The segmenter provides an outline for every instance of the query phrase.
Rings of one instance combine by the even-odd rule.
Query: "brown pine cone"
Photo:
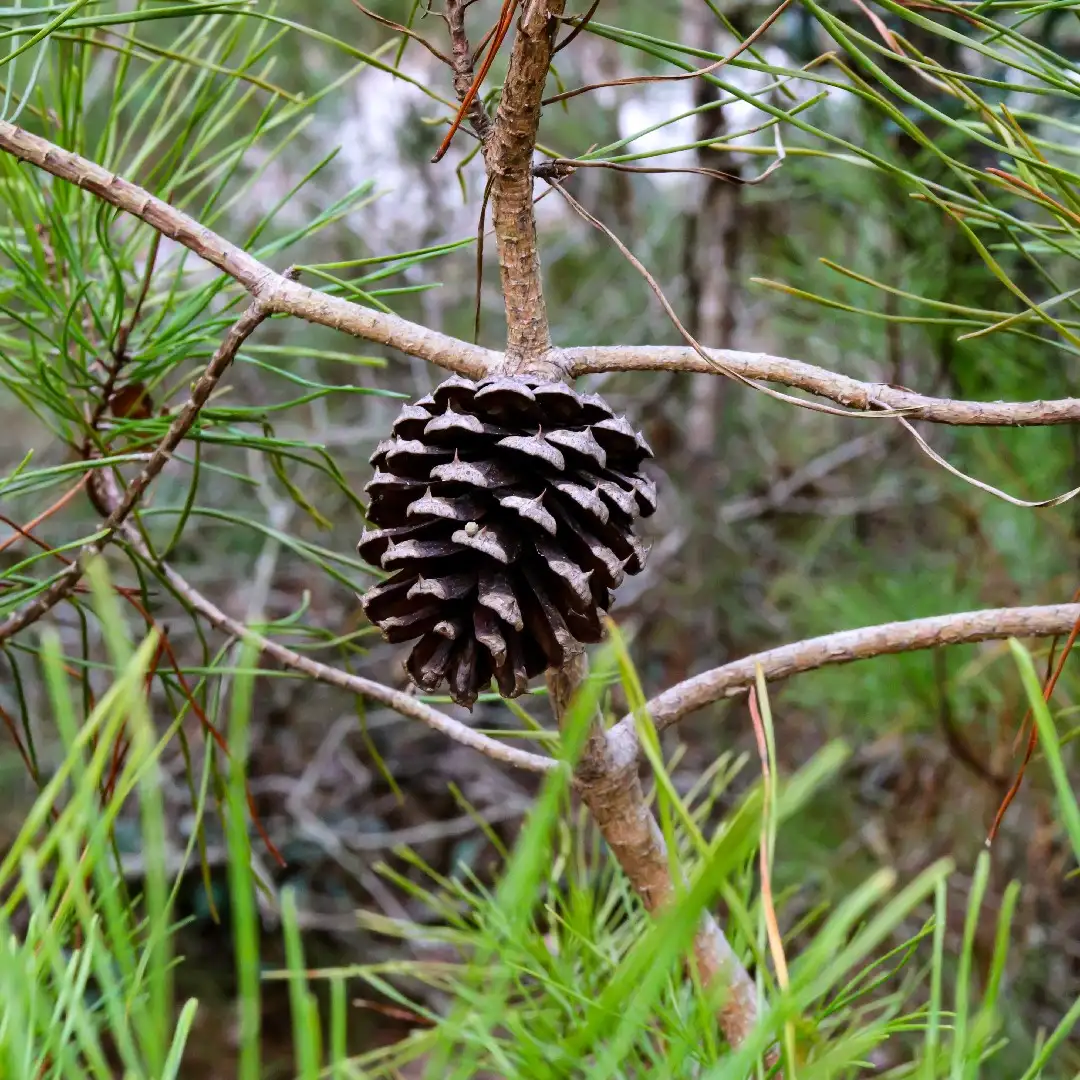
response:
[[[453,700],[470,708],[494,676],[501,694],[510,698],[524,693],[529,679],[563,663],[568,651],[602,639],[602,617],[624,575],[642,571],[647,551],[634,535],[634,520],[656,509],[656,486],[639,471],[652,452],[644,439],[597,395],[580,395],[565,383],[495,376],[476,382],[454,375],[417,403],[405,406],[393,425],[393,437],[380,443],[371,459],[377,470],[365,490],[370,497],[369,520],[378,528],[366,531],[357,547],[362,557],[393,575],[361,597],[364,611],[392,643],[419,638],[405,665],[412,680],[430,693],[446,679]]]

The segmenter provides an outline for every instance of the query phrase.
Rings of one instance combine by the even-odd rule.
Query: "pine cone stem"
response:
[[[568,357],[564,349],[551,346],[543,351],[529,355],[509,350],[501,357],[497,366],[492,373],[512,377],[516,376],[533,377],[546,381],[562,381],[572,385],[573,381]]]

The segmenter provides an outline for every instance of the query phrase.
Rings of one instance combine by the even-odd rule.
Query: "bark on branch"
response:
[[[776,383],[808,392],[856,410],[867,411],[877,407],[906,411],[907,418],[959,426],[1042,426],[1080,422],[1080,398],[1015,403],[966,401],[929,397],[901,387],[864,381],[796,360],[756,352],[706,348],[706,353],[725,367],[748,379]],[[560,350],[570,378],[594,373],[636,371],[681,371],[715,375],[722,374],[689,348],[680,346],[578,346]]]
[[[561,378],[563,372],[556,367],[547,371],[540,366],[552,347],[543,291],[534,209],[532,163],[544,89],[556,31],[566,0],[524,0],[500,103],[484,154],[491,185],[492,221],[496,237],[507,322],[506,370],[540,371]]]
[[[575,773],[575,785],[609,847],[649,914],[656,914],[674,899],[675,891],[665,841],[645,799],[638,772],[637,744],[604,732],[598,717],[593,723]],[[724,987],[727,991],[717,1019],[730,1045],[741,1046],[758,1021],[756,986],[713,916],[705,911],[693,943],[694,959],[704,987]],[[571,660],[562,670],[548,672],[548,684],[554,711],[561,724],[574,693],[584,675],[583,654]]]

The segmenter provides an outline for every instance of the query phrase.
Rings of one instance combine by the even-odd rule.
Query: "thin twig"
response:
[[[897,415],[897,419],[913,438],[921,451],[937,464],[953,475],[977,488],[1018,507],[1030,509],[1055,507],[1069,501],[1080,494],[1080,486],[1059,495],[1044,500],[1030,501],[1018,498],[970,475],[957,468],[934,450],[903,415]]]
[[[485,33],[474,50],[471,55],[471,62],[474,66],[483,54],[485,49],[491,41],[499,27],[498,20]],[[470,6],[476,0],[469,0],[465,7]]]
[[[11,536],[0,542],[0,554],[21,537],[25,537],[30,533],[40,524],[56,513],[65,506],[81,491],[88,481],[90,474],[84,474],[76,483],[47,508],[21,527],[13,527],[13,531]]]
[[[454,88],[464,108],[466,101],[471,125],[481,144],[481,149],[491,136],[492,122],[481,96],[473,90],[480,84],[474,72],[473,61],[465,25],[466,0],[447,0],[445,17],[452,44],[454,79]],[[480,333],[485,222],[493,178],[489,175],[486,181],[480,208],[477,230],[474,324],[473,343],[478,343]]]
[[[101,552],[136,506],[144,492],[169,461],[173,452],[196,420],[200,410],[242,344],[269,313],[261,303],[255,300],[231,328],[191,390],[189,399],[176,415],[166,434],[138,476],[132,481],[122,499],[109,515],[96,538],[82,549],[79,556],[52,584],[20,610],[13,613],[0,626],[0,643],[35,622],[71,593],[81,578],[89,561]]]
[[[351,0],[354,6],[362,13],[373,20],[385,26],[414,40],[424,47],[430,54],[448,66],[453,67],[453,61],[422,36],[410,28],[383,16],[365,6],[357,0]]]
[[[474,343],[478,343],[480,334],[482,307],[483,261],[485,234],[485,220],[493,181],[490,175],[485,184],[481,204],[477,232],[477,247],[475,265],[475,293],[473,339]]]
[[[0,721],[2,721],[15,745],[29,776],[35,784],[40,785],[41,781],[39,773],[27,749],[24,745],[14,718],[0,705]]]
[[[170,566],[155,560],[147,549],[140,533],[129,521],[120,526],[124,540],[131,549],[160,572],[175,593],[223,633],[254,643],[263,652],[296,673],[380,703],[404,716],[421,721],[434,730],[461,744],[480,751],[490,758],[533,772],[549,772],[560,764],[554,759],[506,745],[476,731],[415,698],[410,694],[346,672],[306,657],[266,637],[223,612]]]
[[[127,349],[130,336],[139,320],[152,283],[160,247],[161,233],[155,231],[148,251],[141,285],[130,318],[122,324],[117,334],[115,344],[112,350],[114,361],[118,368],[128,360]],[[109,402],[105,399],[102,404],[107,407]]]
[[[651,83],[674,82],[696,79],[714,72],[735,59],[758,40],[792,2],[791,0],[784,1],[749,35],[728,55],[704,67],[687,72],[671,75],[648,75],[628,77],[590,84],[544,99],[543,104],[548,105],[567,100],[598,89]],[[585,18],[574,22],[574,30],[560,47],[565,47],[587,24],[595,10],[595,4]]]

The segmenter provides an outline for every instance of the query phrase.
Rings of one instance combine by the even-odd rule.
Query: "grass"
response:
[[[548,776],[525,826],[491,886],[468,873],[453,880],[427,869],[427,888],[387,875],[422,899],[431,915],[426,925],[375,921],[380,933],[444,943],[450,959],[309,969],[292,891],[281,893],[285,970],[263,973],[245,784],[255,657],[242,645],[227,686],[230,708],[225,813],[232,925],[238,980],[240,1076],[260,1077],[260,997],[265,979],[289,981],[296,1076],[392,1077],[412,1059],[431,1077],[681,1077],[743,1078],[772,1044],[783,1043],[785,1075],[810,1080],[856,1075],[882,1048],[904,1047],[897,1076],[968,1078],[986,1076],[1000,1047],[1017,885],[1010,886],[998,915],[992,959],[982,977],[975,977],[975,933],[988,880],[989,857],[978,858],[962,936],[953,951],[941,923],[955,869],[946,859],[903,883],[887,868],[873,874],[792,938],[783,897],[774,912],[787,926],[787,977],[779,981],[762,945],[770,912],[753,873],[763,839],[782,860],[786,830],[813,797],[834,782],[848,755],[841,744],[828,747],[796,773],[753,784],[725,810],[717,808],[723,786],[687,801],[676,792],[662,758],[654,756],[657,800],[684,888],[660,918],[650,919],[570,803],[566,768]],[[0,1075],[15,1080],[48,1077],[179,1076],[199,1001],[173,1002],[175,881],[166,879],[158,761],[165,742],[149,721],[144,688],[157,640],[132,641],[101,564],[89,571],[95,611],[107,635],[113,680],[89,714],[80,720],[56,640],[46,633],[40,657],[64,751],[0,867],[0,984]],[[763,1022],[736,1051],[718,1041],[713,1016],[724,992],[686,979],[682,962],[703,911],[713,909],[722,895],[730,911],[728,933],[740,954],[757,960]],[[411,1012],[418,1025],[404,1041],[356,1056],[344,1051],[354,986]],[[560,755],[571,766],[589,717],[608,698],[614,673],[631,701],[639,693],[626,650],[618,640],[596,657],[596,671],[571,708]],[[1012,643],[1053,775],[1058,778],[1059,743],[1028,653]],[[134,813],[146,867],[138,882],[119,873],[114,828]],[[1055,1076],[1055,1057],[1080,1015],[1078,1003],[1040,1045],[1024,1077]],[[1059,814],[1071,834],[1079,811],[1069,783],[1057,783]],[[420,988],[437,990],[448,1005],[434,1010]],[[314,991],[323,982],[332,1007],[321,1012]],[[762,695],[765,728],[776,722]],[[116,746],[129,748],[117,768]]]

